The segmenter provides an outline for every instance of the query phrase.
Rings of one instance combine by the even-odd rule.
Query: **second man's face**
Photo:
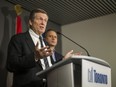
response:
[[[50,46],[56,46],[57,44],[57,36],[56,32],[52,31],[49,31],[46,36],[46,40]]]
[[[29,23],[31,26],[34,32],[39,35],[43,34],[45,31],[48,20],[48,16],[46,14],[42,13],[36,13],[33,21],[30,20]]]

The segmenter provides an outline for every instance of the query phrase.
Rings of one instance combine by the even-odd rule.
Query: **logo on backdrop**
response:
[[[108,84],[108,76],[104,74],[97,72],[97,70],[93,69],[93,68],[92,66],[89,70],[88,68],[88,82],[95,83],[104,84]]]

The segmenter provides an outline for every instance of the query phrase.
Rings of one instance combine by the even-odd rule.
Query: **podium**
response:
[[[47,83],[48,87],[111,87],[111,69],[109,64],[105,61],[101,59],[93,57],[85,56],[77,56],[75,55],[70,58],[63,60],[55,64],[51,67],[47,69],[37,73],[36,75],[43,78],[47,78]]]

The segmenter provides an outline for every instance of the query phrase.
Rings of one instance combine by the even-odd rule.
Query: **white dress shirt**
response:
[[[31,29],[29,29],[29,33],[35,45],[36,45],[38,41],[38,47],[40,50],[41,46],[39,38],[39,35],[38,35]],[[43,70],[47,69],[45,67],[44,60],[42,59],[40,59],[42,66]],[[47,58],[49,66],[52,66],[51,60],[49,55]],[[44,47],[45,45],[44,40],[43,42]]]

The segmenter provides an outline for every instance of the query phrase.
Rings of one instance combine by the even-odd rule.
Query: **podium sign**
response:
[[[82,60],[82,87],[111,87],[111,71],[110,67],[104,66],[87,60]]]
[[[50,87],[111,87],[111,69],[109,64],[105,61],[101,59],[93,57],[83,56],[78,56],[74,55],[70,58],[65,60],[63,60],[57,63],[51,67],[50,67],[47,69],[37,73],[36,75],[43,78],[46,77],[47,77],[47,86]]]

